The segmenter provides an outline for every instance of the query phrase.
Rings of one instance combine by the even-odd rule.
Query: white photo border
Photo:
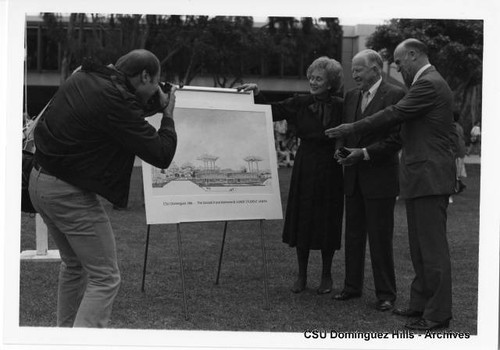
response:
[[[498,61],[499,54],[498,43],[500,16],[499,2],[494,0],[480,1],[460,0],[452,1],[422,0],[410,3],[398,0],[320,1],[297,2],[256,0],[247,2],[190,0],[162,1],[103,1],[89,0],[82,2],[51,0],[0,0],[0,24],[2,42],[1,63],[2,74],[1,91],[1,151],[0,163],[3,200],[1,206],[0,222],[5,224],[0,239],[3,250],[0,269],[3,275],[1,281],[1,300],[3,315],[1,319],[2,344],[5,349],[107,349],[111,347],[133,349],[183,348],[224,349],[232,348],[249,349],[333,349],[332,345],[338,349],[439,349],[496,349],[498,344],[499,225],[498,196],[499,163],[497,141],[499,132],[498,101],[500,95]],[[21,118],[22,112],[23,70],[23,37],[26,14],[41,12],[157,13],[184,14],[276,16],[318,17],[329,16],[358,18],[362,21],[372,18],[411,18],[484,19],[484,35],[482,137],[480,219],[478,325],[478,334],[467,341],[446,340],[376,341],[352,341],[335,343],[307,340],[299,333],[164,331],[149,331],[108,329],[102,330],[19,327],[19,255],[20,239],[19,198],[21,163]]]

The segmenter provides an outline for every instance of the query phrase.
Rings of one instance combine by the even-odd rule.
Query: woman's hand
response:
[[[254,95],[258,95],[260,91],[257,84],[253,83],[245,83],[247,84],[243,84],[238,87],[236,87],[237,91],[242,92],[253,91],[254,93]]]

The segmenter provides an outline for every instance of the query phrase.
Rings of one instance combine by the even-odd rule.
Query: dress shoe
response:
[[[322,278],[320,285],[317,290],[317,294],[321,295],[330,293],[332,290],[332,288],[333,282],[331,278],[326,278],[324,279]]]
[[[427,331],[441,329],[450,327],[449,326],[449,319],[442,322],[436,322],[428,320],[422,318],[418,320],[410,323],[407,323],[404,327],[413,330],[423,331]]]
[[[357,298],[361,297],[361,294],[346,292],[347,291],[342,291],[342,292],[333,296],[333,299],[341,301],[349,300],[350,299]]]
[[[393,309],[394,305],[395,304],[391,301],[387,300],[378,300],[376,303],[376,304],[375,308],[380,311],[387,311]]]
[[[306,286],[306,280],[302,279],[298,279],[293,285],[291,288],[291,291],[294,293],[299,293],[305,290]]]
[[[423,312],[421,311],[414,310],[410,308],[398,308],[393,310],[393,314],[400,316],[411,317],[421,317],[423,314]]]

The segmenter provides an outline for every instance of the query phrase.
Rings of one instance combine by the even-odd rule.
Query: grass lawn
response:
[[[319,251],[311,252],[308,290],[300,294],[293,294],[289,290],[296,273],[295,251],[281,242],[282,220],[264,221],[268,267],[270,309],[265,311],[263,275],[259,223],[255,221],[229,222],[219,285],[214,284],[216,276],[224,222],[181,224],[189,320],[184,318],[182,289],[179,268],[176,225],[154,225],[151,232],[145,294],[140,291],[141,285],[146,229],[144,208],[139,200],[133,200],[127,210],[117,211],[106,201],[105,206],[109,214],[116,237],[119,261],[123,282],[114,306],[110,328],[199,330],[302,332],[306,329],[335,329],[341,331],[393,331],[402,327],[406,320],[391,314],[378,312],[373,307],[375,301],[374,288],[368,250],[366,262],[364,294],[362,298],[341,302],[332,300],[330,295],[317,296],[316,288],[319,283],[321,259]],[[479,165],[467,164],[467,189],[455,198],[448,211],[448,234],[452,260],[454,317],[449,330],[477,334],[478,244],[479,238]],[[20,326],[55,326],[58,264],[53,262],[23,262],[21,264],[20,289]],[[394,250],[398,291],[397,306],[406,306],[409,298],[409,287],[413,274],[409,253],[404,203],[398,200],[395,212]],[[35,248],[34,219],[22,213],[21,251]],[[344,270],[344,253],[342,249],[335,254],[333,266],[334,293],[343,288]],[[282,201],[285,209],[291,169],[281,168],[279,172]],[[131,198],[137,199],[142,184],[139,172],[134,171]],[[49,240],[49,248],[54,249],[53,243]]]

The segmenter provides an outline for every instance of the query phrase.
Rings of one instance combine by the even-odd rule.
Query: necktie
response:
[[[361,105],[361,110],[363,113],[368,104],[370,95],[370,91],[367,91],[363,92],[363,93]]]

